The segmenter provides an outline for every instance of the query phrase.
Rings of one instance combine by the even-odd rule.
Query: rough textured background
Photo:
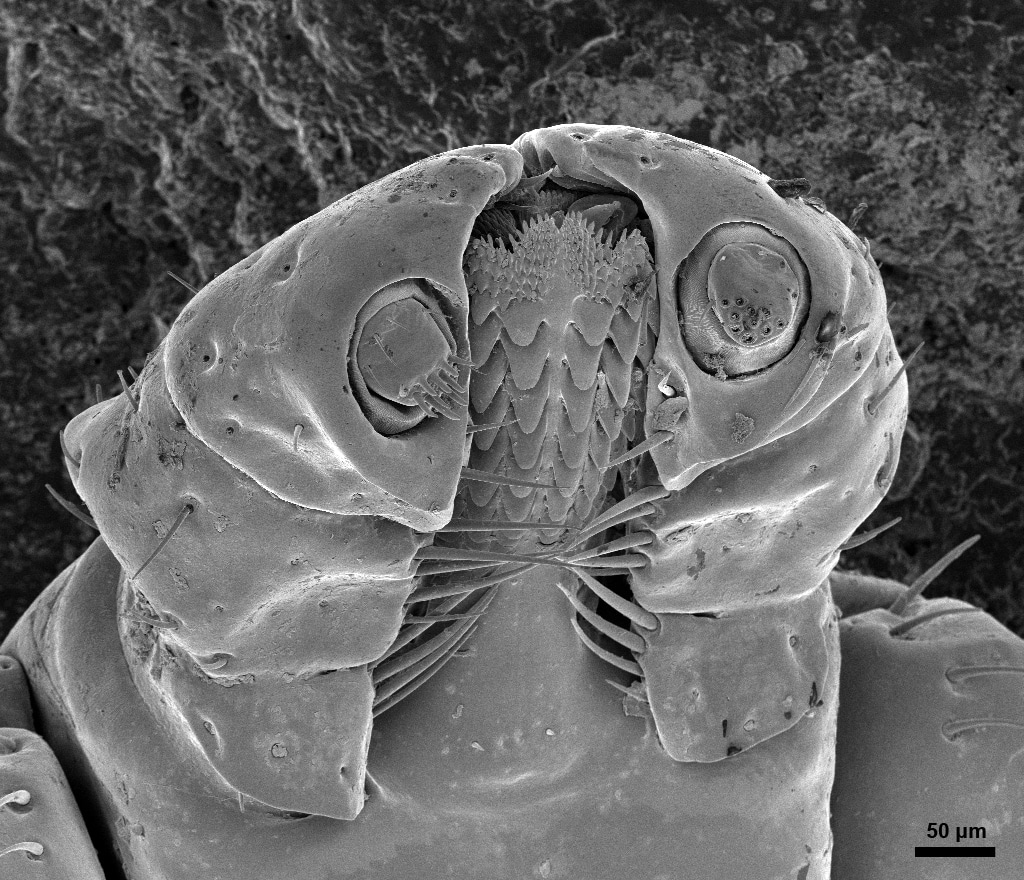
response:
[[[776,177],[808,176],[832,211],[845,218],[861,200],[871,205],[858,230],[870,237],[892,304],[891,321],[904,354],[923,338],[928,344],[910,371],[912,426],[895,491],[868,523],[874,526],[900,514],[903,524],[843,561],[872,573],[910,579],[960,540],[978,532],[983,540],[929,592],[968,598],[1024,634],[1024,290],[1024,159],[1024,3],[959,0],[823,0],[758,3],[699,2],[673,5],[644,2],[428,0],[343,4],[330,0],[139,0],[0,0],[0,39],[5,56],[0,172],[0,633],[4,633],[37,593],[92,540],[90,532],[55,505],[42,487],[48,481],[73,498],[56,432],[91,401],[96,381],[107,395],[120,391],[115,370],[140,366],[157,339],[154,317],[170,322],[190,295],[165,275],[171,269],[198,286],[288,226],[355,188],[422,156],[467,143],[508,142],[523,130],[568,121],[633,124],[699,141],[741,157]]]

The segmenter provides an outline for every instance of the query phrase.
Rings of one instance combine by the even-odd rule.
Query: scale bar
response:
[[[974,858],[988,857],[995,858],[995,846],[916,846],[915,851],[915,857]]]

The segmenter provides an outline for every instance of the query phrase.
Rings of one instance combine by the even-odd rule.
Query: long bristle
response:
[[[905,620],[889,629],[889,635],[894,638],[901,637],[911,630],[922,624],[941,617],[966,613],[982,612],[982,609],[971,607],[973,608],[952,608],[940,609],[922,614],[916,617]]]
[[[487,430],[491,430],[510,427],[512,424],[516,424],[520,421],[517,419],[513,419],[505,422],[486,424],[472,424],[467,427],[467,434],[473,434]]]
[[[70,452],[67,446],[63,430],[59,430],[59,440],[62,451],[65,457],[77,467],[81,467],[81,459],[76,459]]]
[[[636,508],[644,507],[650,503],[667,498],[671,493],[662,487],[658,486],[650,486],[632,493],[617,503],[605,510],[589,522],[584,524],[583,529],[571,546],[581,543],[596,534],[622,522],[627,519],[631,519],[644,514],[636,512]],[[655,511],[652,506],[650,512]]]
[[[377,689],[374,701],[375,706],[381,704],[405,686],[419,678],[435,664],[440,663],[449,657],[453,648],[453,643],[459,643],[459,637],[465,635],[470,631],[471,627],[453,627],[444,632],[440,641],[432,644],[431,652],[403,670],[391,676],[388,680],[387,684]],[[394,655],[393,660],[402,655]]]
[[[823,555],[819,560],[819,564],[823,563],[834,553],[841,553],[854,548],[864,545],[889,529],[893,527],[902,521],[902,517],[897,517],[882,525],[861,534],[853,536],[843,543],[834,551],[829,552]]]
[[[646,503],[637,507],[620,512],[617,516],[602,522],[596,526],[587,527],[569,544],[570,548],[580,545],[601,532],[640,518],[657,513],[657,508],[652,504]]]
[[[373,668],[373,680],[375,687],[382,681],[392,677],[432,654],[446,642],[459,635],[471,626],[473,621],[477,620],[485,613],[495,594],[493,588],[473,604],[466,614],[448,616],[456,622],[456,626],[446,628],[433,637],[410,651],[389,657],[386,661],[377,663]]]
[[[548,565],[568,569],[569,565],[555,558],[542,557],[523,554],[504,553],[496,551],[479,550],[468,548],[455,548],[430,546],[421,548],[414,558],[418,560],[430,560],[460,562],[487,562],[498,563],[502,562],[525,563]]]
[[[139,401],[136,399],[123,375],[123,371],[119,370],[118,369],[117,374],[124,393],[127,397],[136,413],[139,412]]]
[[[91,517],[84,513],[75,505],[71,502],[65,499],[49,484],[45,484],[45,487],[54,498],[65,510],[90,527],[99,531],[99,527]]]
[[[373,710],[373,717],[376,718],[393,707],[421,687],[443,668],[449,658],[460,656],[459,649],[477,632],[477,626],[472,626],[450,646],[447,652],[437,658],[406,685],[398,689],[388,697],[374,703]]]
[[[672,440],[675,435],[671,432],[667,431],[660,431],[653,434],[646,440],[616,458],[611,460],[600,469],[603,470],[618,466],[630,460],[664,444]]]
[[[556,489],[561,488],[553,484],[546,484],[499,474],[495,474],[470,468],[464,467],[461,472],[461,477],[468,480],[495,484],[499,485],[522,486],[533,488]]]
[[[130,579],[136,579],[158,554],[186,519],[194,510],[194,506],[190,503],[186,503],[182,510],[168,531],[155,549],[137,571],[132,575]]]
[[[589,549],[575,553],[563,559],[568,562],[577,562],[599,556],[617,552],[623,550],[650,545],[654,540],[653,535],[646,533],[632,533]]]
[[[452,613],[430,614],[429,613],[421,616],[415,615],[409,615],[403,620],[402,625],[429,624],[443,622],[451,622],[475,619],[480,614],[470,613]]]
[[[902,615],[909,603],[923,592],[950,565],[981,539],[981,535],[975,535],[953,548],[917,578],[907,589],[888,609],[892,613]]]
[[[453,626],[443,630],[435,636],[415,648],[405,652],[394,655],[385,662],[375,667],[373,671],[373,683],[375,687],[380,687],[381,683],[412,667],[417,663],[436,656],[436,652],[457,637],[461,632]],[[470,622],[464,621],[464,626],[468,628]],[[391,694],[386,694],[381,699],[385,699]]]
[[[437,531],[441,533],[478,532],[501,531],[520,531],[541,530],[545,528],[556,528],[560,530],[579,531],[579,527],[565,526],[558,523],[528,522],[517,522],[506,520],[467,519],[456,519]]]
[[[420,562],[416,571],[417,578],[426,578],[456,573],[476,571],[492,568],[496,564],[492,561],[477,561],[473,562]]]
[[[618,656],[597,645],[582,629],[577,622],[575,616],[571,616],[570,622],[584,646],[601,659],[614,666],[637,677],[642,677],[642,669],[636,662]]]
[[[636,604],[616,594],[584,571],[576,569],[575,573],[598,598],[638,626],[649,631],[653,631],[660,627],[657,616]]]
[[[600,556],[572,562],[573,567],[588,569],[631,569],[644,567],[648,562],[647,557],[636,554],[618,554],[620,555]]]
[[[171,271],[167,271],[167,274],[173,279],[190,291],[193,295],[198,294],[199,291],[193,286],[175,273]]]
[[[404,626],[399,632],[396,638],[382,656],[370,664],[371,668],[382,663],[433,626],[438,625],[431,621],[422,619],[417,623],[412,625]],[[450,612],[465,600],[465,596],[452,596],[434,606],[433,613],[441,614]]]
[[[482,588],[498,585],[532,569],[535,565],[531,563],[523,565],[516,566],[503,572],[482,578],[475,578],[463,581],[447,582],[418,589],[411,594],[409,601],[423,601],[451,596],[464,595]]]
[[[888,394],[894,389],[900,378],[905,372],[913,360],[925,345],[923,340],[906,359],[897,372],[884,389],[867,403],[866,408],[868,413],[872,416],[876,415],[878,407]]]
[[[814,355],[808,367],[800,381],[788,400],[781,410],[781,418],[786,418],[791,407],[814,379],[815,372],[824,364],[824,370],[822,377],[827,373],[831,365],[831,360],[835,350],[829,347],[822,356]]]
[[[556,585],[566,597],[577,613],[597,630],[636,655],[642,655],[646,650],[646,644],[640,635],[604,619],[595,611],[584,604],[575,594],[573,590],[560,581],[556,581]]]
[[[606,683],[627,696],[632,697],[643,703],[649,703],[649,699],[645,691],[639,692],[633,688],[621,684],[610,679],[605,679]]]
[[[896,517],[886,523],[860,535],[854,536],[839,546],[838,551],[841,552],[863,545],[896,525],[902,521],[902,517]]]

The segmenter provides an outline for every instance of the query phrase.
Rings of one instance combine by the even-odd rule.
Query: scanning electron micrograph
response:
[[[73,417],[59,440],[80,504],[63,502],[100,531],[92,546],[48,586],[0,645],[0,877],[95,880],[496,878],[858,880],[914,875],[906,865],[925,825],[999,852],[973,876],[1010,880],[1024,863],[1023,640],[970,602],[921,594],[975,539],[954,548],[911,584],[835,570],[840,554],[885,530],[860,528],[892,486],[908,414],[908,359],[896,350],[881,276],[867,241],[830,213],[802,179],[774,179],[734,156],[669,134],[629,126],[570,123],[527,131],[510,143],[458,147],[400,168],[301,221],[198,289],[139,372],[120,377],[121,391]]]

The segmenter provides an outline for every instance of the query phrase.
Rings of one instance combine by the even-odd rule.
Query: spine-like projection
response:
[[[414,583],[415,554],[450,517],[463,453],[466,417],[436,418],[443,397],[434,385],[442,374],[464,386],[467,374],[467,297],[460,261],[473,222],[490,198],[519,178],[520,159],[508,147],[474,148],[426,160],[378,182],[296,226],[207,285],[184,310],[131,389],[73,419],[63,436],[73,481],[124,572],[119,597],[119,624],[135,685],[153,712],[204,760],[228,793],[254,808],[353,819],[362,807],[375,692],[370,667],[396,639]]]

